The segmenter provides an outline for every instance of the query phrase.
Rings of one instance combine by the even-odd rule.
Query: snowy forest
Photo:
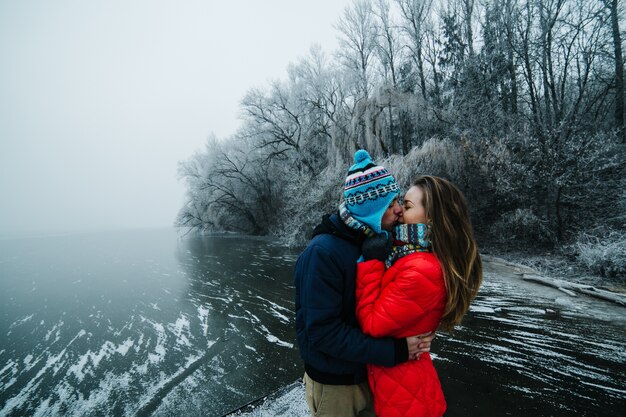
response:
[[[460,186],[468,199],[479,244],[483,247],[561,253],[598,275],[623,279],[626,275],[626,135],[624,113],[623,3],[617,0],[355,0],[338,16],[335,27],[340,47],[335,51],[324,51],[314,45],[306,57],[297,58],[288,66],[287,77],[252,89],[241,99],[241,126],[230,138],[209,138],[206,147],[178,165],[189,194],[175,221],[177,226],[200,231],[223,231],[272,236],[290,246],[304,245],[323,214],[337,209],[346,172],[356,149],[367,149],[376,162],[389,168],[405,190],[417,174],[442,175]]]

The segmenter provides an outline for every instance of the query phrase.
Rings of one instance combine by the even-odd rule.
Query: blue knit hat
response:
[[[381,233],[381,221],[386,210],[399,193],[399,188],[394,178],[385,168],[374,163],[366,150],[358,150],[354,156],[354,164],[350,168],[346,179],[344,191],[344,201],[349,212],[356,219],[370,227],[377,233]]]

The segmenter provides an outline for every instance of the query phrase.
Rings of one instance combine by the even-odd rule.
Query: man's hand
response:
[[[362,245],[362,253],[364,260],[377,259],[384,262],[393,247],[393,238],[391,234],[386,232],[367,238]]]
[[[429,332],[421,335],[408,337],[406,338],[408,347],[409,355],[409,360],[419,359],[419,357],[422,353],[429,352],[432,340],[436,337],[434,332]]]

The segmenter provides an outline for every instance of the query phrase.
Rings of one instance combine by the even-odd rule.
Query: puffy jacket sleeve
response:
[[[438,273],[434,275],[425,272],[424,267],[432,269],[432,265],[428,263],[412,262],[407,262],[403,264],[401,269],[397,271],[395,277],[383,287],[382,282],[386,282],[388,277],[383,276],[391,270],[385,271],[384,263],[377,260],[372,260],[365,262],[359,263],[357,267],[357,317],[364,332],[374,337],[382,337],[387,336],[402,337],[434,330],[432,320],[423,320],[425,315],[433,308],[445,301],[445,289]]]
[[[300,265],[299,278],[303,287],[299,298],[302,313],[306,315],[304,320],[309,339],[312,347],[333,357],[356,362],[375,364],[385,366],[392,366],[407,359],[397,357],[396,341],[390,338],[378,339],[365,335],[359,328],[350,325],[342,319],[343,301],[343,277],[345,273],[339,264],[332,261],[334,257],[326,248],[318,246],[312,248],[305,265]],[[404,339],[402,343],[406,346]]]

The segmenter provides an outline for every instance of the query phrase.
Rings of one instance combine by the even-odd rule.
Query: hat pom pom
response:
[[[367,159],[371,159],[370,155],[369,154],[366,150],[361,149],[357,151],[354,156],[354,160],[356,164],[360,163],[365,160]]]

